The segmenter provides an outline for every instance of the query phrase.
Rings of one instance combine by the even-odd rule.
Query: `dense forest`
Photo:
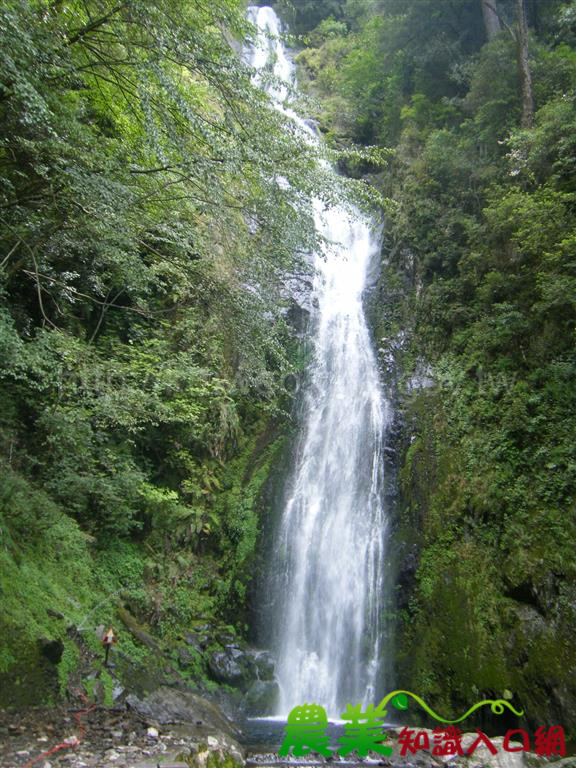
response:
[[[383,377],[394,390],[398,412],[394,444],[398,490],[395,508],[395,684],[418,693],[437,709],[458,715],[474,700],[511,695],[534,723],[576,723],[575,412],[576,222],[576,6],[568,0],[280,0],[275,7],[288,26],[305,100],[297,108],[312,114],[343,177],[337,189],[316,156],[253,81],[240,49],[253,33],[239,0],[6,0],[0,8],[3,56],[0,67],[0,706],[57,702],[80,684],[94,694],[85,677],[99,650],[98,626],[112,624],[121,630],[117,671],[124,685],[154,686],[148,667],[162,654],[162,677],[176,674],[206,693],[217,687],[209,659],[232,638],[241,645],[251,635],[253,584],[263,556],[260,535],[285,464],[297,414],[297,388],[307,355],[301,314],[287,286],[292,275],[307,275],[307,255],[319,244],[306,199],[350,194],[374,209],[380,199],[384,222],[381,273],[368,301]],[[103,701],[111,704],[115,678],[98,666]],[[198,627],[207,635],[202,647],[183,646],[183,636]]]
[[[166,643],[195,621],[218,620],[244,628],[244,598],[257,529],[255,501],[281,434],[275,425],[286,421],[298,358],[281,277],[314,242],[310,218],[294,191],[322,187],[312,153],[293,138],[237,54],[250,31],[238,2],[129,2],[118,4],[97,1],[85,3],[7,2],[0,8],[4,55],[1,66],[1,404],[0,548],[2,593],[0,670],[7,682],[0,695],[5,704],[63,693],[78,656],[76,627],[84,643],[97,649],[96,624],[114,622],[119,600]],[[63,642],[58,684],[49,695],[36,678],[45,676],[38,640]],[[122,643],[128,658],[145,661],[146,648],[131,647],[129,634]],[[202,664],[194,657],[191,675],[203,674]]]

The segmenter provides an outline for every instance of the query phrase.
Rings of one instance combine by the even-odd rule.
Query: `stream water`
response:
[[[380,380],[363,304],[367,278],[379,250],[377,229],[360,211],[348,206],[325,206],[318,200],[312,201],[316,226],[329,243],[314,256],[313,303],[309,330],[313,352],[307,375],[300,435],[273,548],[268,588],[272,597],[266,621],[272,628],[281,695],[277,713],[285,715],[296,705],[315,702],[325,708],[331,717],[340,717],[348,702],[377,703],[383,693],[386,650],[384,611],[386,584],[385,552],[388,525],[383,493],[384,441],[391,414]],[[281,22],[270,7],[250,7],[249,18],[259,28],[256,44],[245,52],[247,60],[259,73],[271,68],[278,81],[267,89],[275,104],[298,124],[306,141],[320,141],[308,124],[285,104],[289,84],[294,85],[295,69],[281,38]]]

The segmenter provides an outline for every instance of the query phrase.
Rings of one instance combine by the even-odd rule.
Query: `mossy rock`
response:
[[[58,666],[62,655],[63,646],[61,641],[41,638],[35,641],[18,632],[12,627],[0,624],[0,632],[5,642],[0,659],[0,708],[16,708],[56,702],[60,695],[60,682]],[[59,653],[54,652],[57,647]]]
[[[247,713],[252,716],[259,716],[268,715],[274,712],[277,704],[280,693],[279,685],[274,681],[266,681],[258,680],[253,683],[246,693],[245,700],[245,704]]]

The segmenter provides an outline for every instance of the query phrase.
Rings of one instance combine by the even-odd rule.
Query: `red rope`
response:
[[[82,720],[82,717],[94,709],[96,705],[93,704],[72,714],[77,722],[79,735],[66,738],[60,743],[56,745],[49,750],[44,752],[37,757],[26,763],[22,768],[29,768],[39,761],[52,755],[61,750],[73,748],[78,746],[84,736],[86,728],[85,724]],[[87,697],[81,692],[80,696],[85,703],[89,703]]]

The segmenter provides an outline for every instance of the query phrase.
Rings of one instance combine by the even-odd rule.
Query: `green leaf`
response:
[[[396,696],[392,699],[392,703],[395,708],[402,710],[408,709],[408,700],[406,695],[401,693]]]

